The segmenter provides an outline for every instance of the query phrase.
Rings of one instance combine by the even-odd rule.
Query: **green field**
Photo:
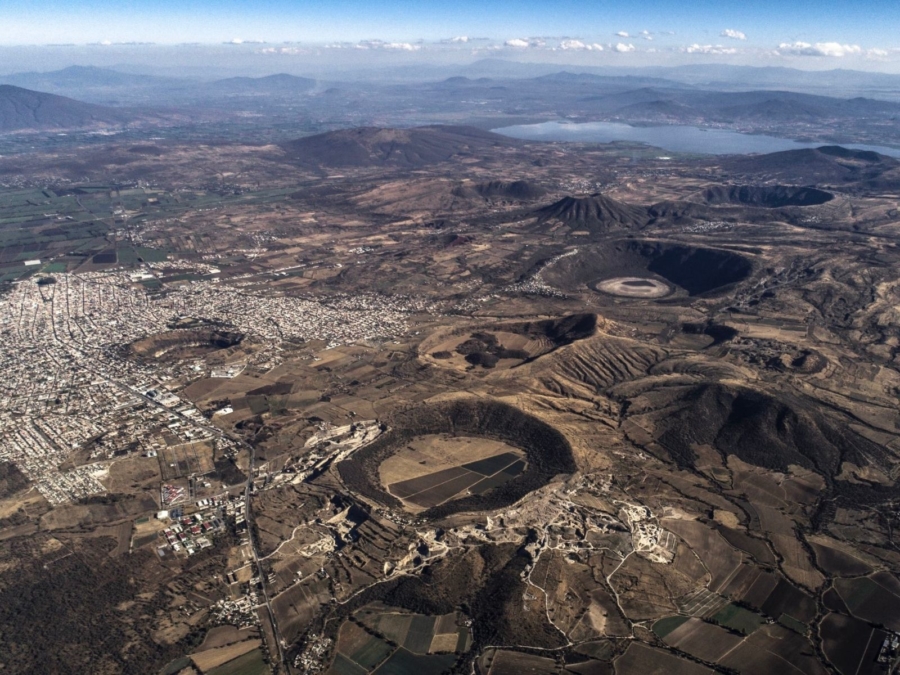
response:
[[[367,670],[370,670],[383,661],[393,651],[392,647],[382,640],[372,636],[364,645],[349,656],[352,660]]]
[[[687,621],[689,617],[685,616],[671,616],[659,620],[654,623],[651,630],[660,638],[664,638],[673,631]]]
[[[740,632],[746,635],[753,633],[765,620],[762,616],[753,612],[733,604],[727,605],[711,618],[713,622],[724,627]]]

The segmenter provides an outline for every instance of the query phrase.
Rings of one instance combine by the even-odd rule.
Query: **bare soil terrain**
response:
[[[124,144],[0,157],[0,180],[26,174],[30,183],[0,190],[0,281],[6,308],[2,354],[7,370],[0,489],[0,660],[11,673],[118,672],[454,673],[886,673],[900,655],[900,558],[896,538],[900,497],[900,210],[893,159],[832,147],[762,156],[682,158],[639,146],[519,142],[464,127],[341,131],[279,145],[171,143],[137,151]]]

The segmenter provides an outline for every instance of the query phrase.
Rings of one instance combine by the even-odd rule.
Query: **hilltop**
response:
[[[900,167],[898,160],[875,152],[850,149],[839,146],[824,146],[816,148],[792,150],[759,155],[736,156],[722,160],[722,168],[728,172],[770,180],[787,181],[792,183],[809,185],[817,183],[833,184],[872,180],[887,172]]]
[[[72,129],[114,126],[125,124],[136,120],[138,116],[126,111],[86,103],[57,95],[34,91],[10,85],[0,85],[0,133],[5,132],[31,130]]]
[[[613,229],[629,229],[642,227],[647,223],[648,217],[645,209],[616,200],[601,194],[597,193],[586,197],[567,196],[536,211],[540,223],[556,220],[574,229],[584,229],[594,232],[601,232]]]
[[[367,127],[334,131],[307,137],[283,144],[283,148],[292,160],[302,165],[313,166],[355,168],[386,166],[405,168],[417,168],[468,155],[475,156],[497,147],[519,147],[523,142],[475,128],[460,126],[427,126],[407,129],[390,129]]]

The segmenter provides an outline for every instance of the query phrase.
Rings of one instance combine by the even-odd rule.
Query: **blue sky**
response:
[[[900,0],[653,0],[642,2],[591,0],[333,0],[327,1],[285,0],[0,0],[0,45],[147,42],[170,44],[189,42],[220,44],[231,40],[264,41],[270,45],[341,42],[351,44],[378,39],[398,50],[412,44],[420,53],[443,48],[435,42],[456,36],[491,38],[489,42],[457,42],[452,46],[463,51],[502,49],[538,54],[568,45],[567,52],[589,52],[598,64],[616,55],[644,63],[705,57],[738,62],[805,61],[840,61],[891,69],[885,65],[900,59],[900,35]]]

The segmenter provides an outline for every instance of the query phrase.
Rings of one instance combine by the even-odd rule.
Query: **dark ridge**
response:
[[[448,247],[461,246],[475,241],[475,237],[471,235],[466,235],[455,233],[448,233],[439,239],[442,246]]]
[[[0,132],[32,130],[73,129],[121,125],[130,122],[136,121],[137,116],[126,111],[85,103],[68,98],[9,85],[0,85]]]
[[[592,232],[603,232],[615,229],[631,229],[640,228],[648,223],[648,215],[645,209],[618,201],[597,193],[587,197],[577,197],[567,196],[554,203],[540,209],[536,213],[541,224],[555,219],[574,229],[586,229]]]
[[[709,219],[709,210],[705,205],[684,201],[665,201],[653,205],[648,209],[648,213],[651,219],[651,224],[657,224],[661,222],[670,222],[676,224],[690,223],[696,220],[705,220]]]
[[[527,181],[505,181],[496,180],[470,185],[460,185],[453,189],[452,193],[456,196],[467,198],[502,199],[517,201],[531,201],[542,197],[547,193],[544,189]]]
[[[236,77],[219,80],[206,85],[207,88],[218,93],[239,95],[244,94],[286,94],[307,92],[315,88],[316,80],[304,77],[300,77],[282,73],[258,78],[246,77]]]
[[[686,323],[682,325],[682,332],[689,334],[703,334],[709,337],[713,338],[714,342],[709,346],[715,346],[734,339],[740,333],[732,327],[711,322],[704,323]]]
[[[3,460],[0,464],[0,499],[6,499],[30,486],[30,483],[28,479],[15,464]]]
[[[341,168],[359,168],[387,166],[412,169],[444,162],[460,156],[480,156],[500,148],[518,147],[523,142],[472,127],[436,125],[406,129],[388,129],[368,127],[333,131],[288,142],[282,145],[290,160],[302,165]]]
[[[131,153],[160,157],[164,152],[160,147],[148,144],[144,144],[142,145],[135,145],[128,148],[127,151]]]
[[[597,324],[597,314],[584,313],[567,316],[557,319],[535,321],[512,325],[506,325],[502,327],[504,331],[522,333],[531,336],[548,338],[556,347],[568,345],[591,336],[596,332]]]
[[[778,186],[717,186],[709,188],[702,192],[701,196],[704,202],[713,205],[732,204],[768,208],[780,208],[788,206],[806,206],[821,205],[834,199],[834,195],[826,191],[810,187]]]
[[[693,466],[695,458],[693,445],[710,445],[723,453],[732,454],[750,464],[777,471],[787,471],[791,463],[814,470],[830,481],[840,472],[841,462],[848,461],[862,465],[868,464],[870,459],[884,458],[884,449],[849,429],[829,423],[817,413],[812,405],[799,400],[779,399],[748,388],[709,384],[694,388],[683,400],[685,406],[659,421],[664,430],[658,439],[679,466]]]
[[[758,177],[768,180],[776,180],[811,185],[828,183],[837,184],[876,179],[886,172],[900,167],[900,160],[873,152],[847,149],[840,146],[825,146],[813,149],[803,149],[756,155],[730,157],[718,160],[722,169],[727,173]]]
[[[282,396],[290,394],[292,389],[292,384],[288,382],[277,382],[256,388],[247,392],[245,396]]]
[[[857,150],[835,145],[836,146],[822,146],[816,149],[818,152],[825,155],[871,163],[898,162],[890,157],[873,151]]]
[[[556,475],[576,471],[570,444],[561,433],[546,423],[510,405],[492,400],[478,399],[434,403],[399,413],[389,420],[390,429],[372,443],[337,465],[341,478],[354,491],[387,506],[402,509],[402,504],[381,487],[377,470],[381,463],[417,437],[432,434],[443,434],[477,436],[497,439],[523,450],[528,458],[528,468],[521,474],[499,487],[484,494],[464,497],[424,511],[419,516],[426,519],[442,518],[458,512],[488,510],[510,505],[548,482]]]

